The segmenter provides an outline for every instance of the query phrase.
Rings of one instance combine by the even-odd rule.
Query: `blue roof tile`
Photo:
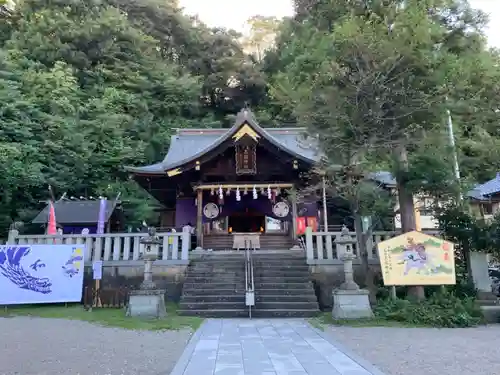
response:
[[[495,178],[482,184],[478,184],[471,190],[466,195],[471,198],[480,200],[487,199],[492,195],[500,193],[500,173],[496,174]]]

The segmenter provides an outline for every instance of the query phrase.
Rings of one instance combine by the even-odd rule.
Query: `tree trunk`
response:
[[[405,178],[401,178],[401,176],[397,176],[397,181],[398,197],[400,208],[401,227],[403,233],[410,232],[416,230],[415,205],[414,207],[413,193],[407,189]],[[408,172],[409,168],[407,148],[405,144],[399,144],[395,151],[395,157],[398,163],[400,169],[403,173]],[[409,295],[414,297],[419,300],[425,299],[425,295],[423,286],[415,286],[409,288],[408,293]]]
[[[369,293],[370,302],[375,304],[377,290],[374,281],[374,274],[371,269],[369,265],[368,258],[368,250],[366,245],[368,236],[371,235],[371,228],[364,234],[362,222],[362,217],[356,212],[354,212],[354,223],[357,240],[359,256],[360,256],[361,264],[362,271],[365,277],[365,285],[370,294]]]

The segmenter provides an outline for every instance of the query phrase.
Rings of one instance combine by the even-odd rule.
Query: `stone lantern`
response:
[[[152,273],[153,262],[158,259],[160,244],[162,242],[156,234],[155,228],[149,228],[147,236],[141,238],[140,242],[143,246],[143,252],[141,256],[144,261],[144,277],[139,289],[131,291],[129,297],[129,303],[127,309],[127,316],[137,316],[151,318],[160,318],[166,316],[165,293],[167,291],[157,288],[152,278]]]
[[[338,257],[343,263],[344,281],[338,288],[333,291],[333,305],[332,316],[336,319],[355,319],[372,317],[373,315],[369,301],[369,291],[361,289],[354,281],[353,270],[353,261],[356,257],[353,251],[353,247],[356,240],[352,238],[346,226],[343,226],[340,236],[335,240]]]
[[[144,247],[143,253],[141,254],[143,259],[145,263],[144,274],[144,279],[141,285],[141,290],[147,290],[156,289],[156,286],[152,279],[152,268],[153,262],[158,259],[159,252],[159,248],[161,241],[157,235],[155,228],[148,228],[148,236],[141,238],[140,242]]]
[[[352,238],[345,224],[342,229],[341,234],[335,241],[338,255],[339,259],[343,261],[344,281],[341,285],[339,289],[348,290],[359,290],[359,286],[355,283],[353,273],[353,261],[356,257],[353,251],[353,246],[355,242]]]

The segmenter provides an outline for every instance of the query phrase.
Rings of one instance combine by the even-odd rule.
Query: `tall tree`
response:
[[[273,46],[275,37],[281,22],[275,17],[269,17],[258,15],[256,15],[249,18],[246,22],[248,29],[248,35],[244,36],[242,44],[246,52],[254,56],[258,62],[263,60],[266,50],[270,49]]]
[[[301,123],[307,125],[311,134],[318,137],[321,148],[330,162],[344,165],[344,174],[348,180],[367,173],[374,166],[391,165],[397,179],[403,231],[415,230],[413,194],[425,184],[426,180],[411,181],[411,176],[423,176],[429,171],[426,166],[424,173],[416,173],[410,161],[431,134],[439,136],[446,111],[446,97],[454,98],[453,90],[465,73],[464,69],[471,56],[464,46],[473,46],[475,51],[484,49],[479,20],[465,2],[444,0],[412,1],[338,1],[334,3],[319,0],[300,13],[300,25],[296,23],[292,42],[282,46],[278,54],[287,56],[287,65],[279,67],[272,82],[275,97],[291,104],[285,105]],[[433,147],[437,158],[445,162],[440,164],[442,183],[453,181],[452,168],[447,162],[449,149]],[[462,101],[470,105],[475,91],[470,86],[464,87]],[[300,51],[295,56],[289,51]]]
[[[200,97],[206,111],[205,113],[213,114],[218,121],[222,121],[224,125],[229,125],[228,116],[234,115],[244,106],[248,104],[255,108],[266,102],[266,80],[259,67],[245,51],[239,42],[241,35],[233,31],[220,28],[209,28],[196,18],[183,15],[181,10],[175,4],[161,0],[106,0],[112,5],[124,11],[131,22],[145,33],[154,37],[159,43],[160,52],[164,58],[186,68],[191,74],[202,78],[202,85]]]
[[[0,57],[0,97],[5,98],[0,104],[0,131],[4,152],[1,160],[22,160],[25,170],[18,168],[2,175],[3,196],[0,205],[0,212],[5,222],[30,218],[22,212],[38,208],[38,201],[46,199],[46,188],[49,183],[59,192],[66,191],[71,195],[97,195],[108,190],[109,186],[128,186],[127,177],[122,169],[123,165],[150,163],[162,158],[174,127],[183,127],[200,123],[200,101],[201,83],[175,62],[166,60],[158,49],[158,41],[134,26],[121,11],[100,1],[89,0],[70,3],[66,1],[37,1],[25,0],[15,10],[16,21]],[[127,187],[123,198],[137,203],[138,188]],[[151,211],[147,201],[142,201],[142,208],[133,211],[147,216]],[[142,220],[146,216],[136,216],[135,220]]]

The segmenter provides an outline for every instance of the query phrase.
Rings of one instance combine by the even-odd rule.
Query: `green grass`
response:
[[[384,319],[376,317],[372,318],[351,320],[345,319],[335,319],[331,316],[331,312],[325,312],[320,315],[309,320],[310,324],[319,329],[324,331],[326,327],[331,326],[367,327],[389,327],[412,328],[420,327],[419,326],[401,322]]]
[[[11,306],[6,308],[0,307],[0,317],[28,316],[57,319],[80,320],[104,326],[117,327],[126,329],[143,330],[176,330],[186,328],[196,330],[201,324],[204,319],[196,317],[179,316],[177,313],[177,305],[169,303],[167,306],[167,317],[162,319],[153,319],[149,320],[125,316],[125,309],[100,308],[89,311],[85,310],[82,305],[72,304],[67,306],[63,305],[33,305]]]

